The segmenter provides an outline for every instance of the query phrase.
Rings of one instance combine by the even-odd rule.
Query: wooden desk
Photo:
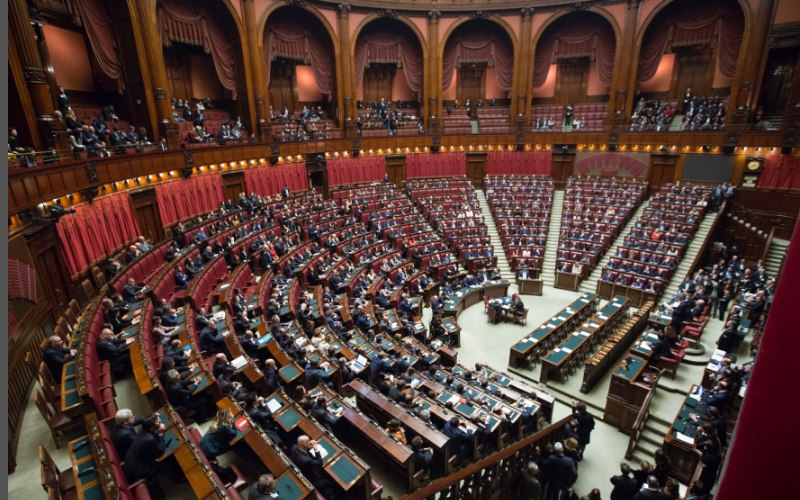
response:
[[[501,281],[489,282],[481,286],[463,288],[451,296],[450,300],[446,301],[443,311],[444,315],[458,317],[465,309],[475,304],[482,302],[484,294],[490,298],[503,297],[507,295],[510,282],[506,280]]]
[[[631,431],[639,412],[647,397],[648,393],[655,391],[660,372],[647,367],[647,361],[636,356],[629,356],[620,362],[612,375],[603,418],[604,421],[626,433]]]
[[[706,415],[708,408],[706,401],[709,393],[704,392],[702,397],[693,396],[699,387],[695,384],[690,389],[669,430],[665,436],[662,447],[672,461],[671,473],[683,482],[691,481],[701,454],[695,447],[695,440],[698,427],[689,417],[690,414],[695,414],[702,418]]]
[[[543,292],[543,280],[539,279],[524,279],[518,278],[517,281],[520,295],[528,295],[541,296]]]
[[[581,281],[581,274],[569,273],[561,272],[556,270],[555,288],[566,289],[566,290],[577,291]]]

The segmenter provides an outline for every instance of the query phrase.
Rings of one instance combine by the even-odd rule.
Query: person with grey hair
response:
[[[532,461],[527,463],[526,467],[522,470],[519,490],[517,500],[540,500],[542,492],[542,487],[537,476],[538,476],[539,468],[535,462]]]
[[[617,476],[613,476],[610,481],[614,486],[610,496],[611,500],[632,500],[638,491],[638,485],[635,478],[631,477],[631,468],[627,463],[623,462],[620,465],[621,474]]]
[[[274,493],[274,488],[275,482],[273,474],[264,474],[259,477],[259,479],[251,484],[248,495],[247,500],[283,500],[280,496]]]
[[[181,380],[179,372],[174,369],[168,371],[167,376],[167,381],[164,388],[168,401],[183,420],[188,419],[188,413],[192,410],[196,411],[195,420],[199,423],[207,422],[210,418],[206,410],[207,403],[203,395],[194,393],[202,379],[198,376],[191,379]]]
[[[123,461],[136,436],[135,426],[141,426],[143,419],[139,418],[135,418],[133,412],[129,409],[121,409],[116,413],[114,426],[111,433],[111,438],[118,455]]]
[[[555,452],[546,459],[542,466],[544,477],[548,478],[547,496],[547,500],[558,499],[562,490],[566,490],[576,482],[578,476],[576,464],[573,459],[564,455],[564,450],[563,446],[560,442],[556,442],[553,447]]]
[[[647,488],[641,490],[634,496],[634,500],[669,500],[669,496],[665,493],[659,490],[659,484],[658,480],[655,476],[651,475],[647,477]]]

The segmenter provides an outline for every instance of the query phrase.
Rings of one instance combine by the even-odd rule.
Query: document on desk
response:
[[[546,326],[551,329],[552,329],[556,328],[556,326],[550,323],[549,322]]]
[[[314,449],[319,453],[321,459],[324,459],[328,454],[327,450],[323,447],[319,445],[316,445],[318,446]]]
[[[247,360],[243,356],[239,356],[231,361],[231,365],[236,369],[238,369],[246,365],[247,364]]]
[[[596,323],[592,322],[588,324],[590,327],[595,329],[599,327],[600,325]],[[602,318],[605,319],[607,318]]]
[[[448,400],[448,402],[450,402],[454,404],[458,403],[460,399],[460,396],[457,394],[453,394]]]
[[[715,372],[719,371],[719,366],[715,363],[711,362],[713,363],[708,363],[706,369]]]
[[[279,400],[273,399],[269,399],[266,404],[271,413],[275,413],[280,410],[282,406]]]
[[[568,354],[572,352],[572,350],[565,347],[562,347],[561,350],[562,351],[567,353]]]
[[[711,359],[717,361],[721,361],[724,357],[726,353],[725,351],[717,349],[712,356]]]
[[[689,445],[694,445],[695,441],[694,439],[679,432],[676,432],[676,437],[679,441]]]

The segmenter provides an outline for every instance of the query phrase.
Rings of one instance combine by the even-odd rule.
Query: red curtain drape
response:
[[[64,215],[56,224],[56,228],[64,258],[71,276],[75,278],[90,265],[140,235],[137,221],[127,193],[117,193],[74,207],[77,213]]]
[[[327,160],[327,167],[328,185],[335,186],[347,184],[372,182],[382,180],[386,172],[386,164],[384,156],[360,156],[356,158],[350,157],[335,158]]]
[[[267,85],[269,85],[271,66],[272,61],[279,57],[303,62],[304,64],[311,65],[318,88],[324,94],[330,95],[332,91],[332,80],[333,66],[331,55],[328,49],[329,41],[323,41],[319,33],[310,32],[300,20],[294,19],[281,19],[272,21],[265,29],[263,37],[263,54]]]
[[[443,152],[439,153],[415,153],[406,155],[406,178],[459,176],[462,177],[466,175],[466,153],[462,152]]]
[[[549,27],[537,44],[534,68],[534,88],[544,85],[551,64],[556,63],[559,58],[570,57],[589,57],[591,61],[596,61],[600,80],[604,84],[609,86],[612,82],[616,42],[613,30],[606,20],[600,21],[599,16],[593,16],[576,19],[572,17],[563,18]]]
[[[361,31],[356,44],[355,55],[356,90],[360,89],[363,82],[364,70],[374,63],[389,63],[403,69],[409,88],[416,93],[421,89],[423,76],[422,52],[418,41],[409,34],[402,32],[391,32],[375,29]]]
[[[442,90],[447,90],[452,83],[455,69],[460,68],[462,64],[468,64],[472,63],[485,64],[496,69],[496,73],[499,86],[502,90],[510,91],[512,87],[514,55],[513,47],[506,33],[499,27],[497,32],[479,31],[473,32],[465,31],[450,37],[445,46],[443,57]]]
[[[282,188],[286,186],[292,191],[304,191],[308,190],[308,181],[304,162],[293,162],[274,165],[264,165],[246,169],[245,172],[245,180],[248,193],[255,193],[261,196],[270,196],[279,193]]]
[[[800,157],[788,155],[768,155],[765,161],[764,170],[757,182],[757,187],[764,189],[791,190],[800,190]]]
[[[797,334],[797,306],[800,302],[800,289],[796,285],[800,280],[800,223],[797,224],[788,250],[782,273],[770,311],[755,364],[727,453],[726,462],[715,498],[726,499],[770,499],[783,497],[795,488],[797,459],[768,460],[764,458],[774,454],[776,447],[786,450],[797,450],[800,446],[800,427],[786,424],[800,414],[800,392],[787,386],[787,382],[800,380],[800,365],[797,361],[797,354],[800,350],[800,338]],[[782,429],[776,443],[776,429]],[[763,482],[756,478],[770,478]]]
[[[94,55],[100,69],[111,78],[118,80],[118,84],[121,88],[122,82],[121,65],[117,56],[113,34],[111,28],[112,23],[105,6],[100,0],[78,0],[74,3],[82,21]]]
[[[217,173],[203,175],[156,184],[156,196],[163,225],[169,224],[185,218],[217,208],[224,198],[221,174]]]
[[[532,151],[495,151],[489,152],[487,160],[487,175],[551,175],[551,151]]]
[[[157,20],[162,42],[166,46],[170,46],[173,41],[194,45],[202,46],[206,53],[211,54],[219,80],[223,87],[233,92],[234,100],[236,96],[236,76],[234,50],[229,37],[219,19],[212,14],[203,10],[200,6],[190,0],[159,0],[157,8]]]
[[[671,4],[659,13],[646,32],[641,46],[637,76],[637,82],[649,81],[655,75],[663,54],[672,52],[677,47],[704,44],[714,47],[718,55],[718,67],[721,74],[730,78],[734,77],[741,47],[744,31],[744,15],[740,6],[735,2],[724,0],[708,0],[701,2],[683,0]]]

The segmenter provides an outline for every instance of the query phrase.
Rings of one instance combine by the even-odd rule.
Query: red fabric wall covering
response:
[[[85,27],[86,33],[98,64],[103,72],[114,80],[122,77],[121,67],[115,49],[115,43],[111,28],[112,22],[103,2],[96,0],[79,0],[74,3]],[[122,91],[120,82],[120,92]]]
[[[499,87],[503,90],[510,91],[512,86],[513,74],[514,52],[512,43],[503,29],[497,25],[479,27],[478,31],[472,31],[477,26],[468,24],[458,27],[447,40],[443,54],[443,63],[442,91],[446,90],[451,86],[455,69],[470,63],[485,63],[496,69],[496,74]]]
[[[271,63],[278,57],[299,61],[311,65],[319,90],[324,94],[331,95],[333,85],[333,63],[331,55],[327,47],[332,45],[329,39],[322,33],[309,31],[303,19],[286,18],[279,14],[277,18],[271,18],[264,32],[263,39],[263,54],[267,86],[270,81]]]
[[[800,156],[782,155],[768,155],[765,160],[764,169],[757,182],[757,187],[764,189],[789,190],[800,190]]]
[[[795,425],[800,414],[800,390],[796,387],[800,376],[800,364],[797,357],[800,352],[800,337],[797,324],[797,307],[800,301],[800,228],[798,222],[787,255],[782,274],[770,312],[754,368],[729,449],[719,488],[715,498],[721,500],[790,498],[795,490],[798,461],[796,452],[800,447],[800,427]]]
[[[350,157],[344,158],[336,158],[327,160],[327,173],[329,186],[337,186],[347,184],[381,181],[386,173],[386,162],[384,156],[360,156],[357,158]]]
[[[188,217],[215,209],[224,199],[221,174],[217,173],[203,175],[156,184],[156,196],[161,217],[162,224],[167,225]]]
[[[308,180],[304,162],[294,162],[270,166],[266,165],[250,168],[245,170],[245,177],[248,193],[255,193],[261,196],[265,196],[278,194],[284,186],[288,186],[292,192],[308,190]]]
[[[410,34],[399,32],[394,33],[385,31],[379,26],[372,26],[369,31],[365,30],[360,33],[356,44],[355,55],[356,90],[360,89],[363,82],[364,70],[373,63],[389,63],[404,69],[404,74],[410,89],[416,93],[421,89],[423,76],[423,61],[421,49],[417,40]]]
[[[442,152],[440,153],[417,153],[406,155],[406,178],[434,177],[466,176],[466,153],[462,152]]]
[[[551,175],[551,151],[493,151],[488,153],[487,172],[488,175]]]
[[[73,279],[95,261],[113,252],[120,246],[140,235],[137,221],[127,193],[116,193],[75,207],[76,213],[63,216],[56,225],[57,233],[60,239],[62,251],[69,271]]]

